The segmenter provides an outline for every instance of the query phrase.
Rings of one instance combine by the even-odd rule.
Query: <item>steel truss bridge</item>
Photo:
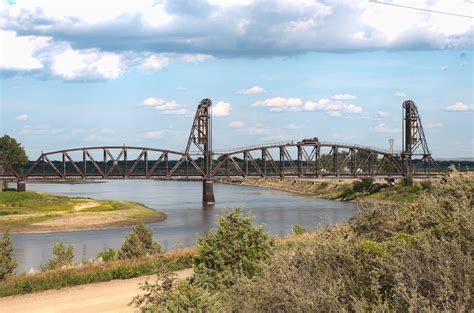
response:
[[[320,141],[316,138],[287,142],[246,147],[225,151],[212,151],[212,101],[204,98],[198,106],[185,151],[180,151],[143,147],[121,146],[105,146],[76,148],[42,153],[37,159],[22,166],[12,164],[0,154],[0,163],[3,167],[0,178],[17,180],[19,191],[25,190],[25,180],[80,179],[148,179],[171,180],[196,180],[203,181],[203,203],[215,203],[212,182],[214,178],[228,177],[295,178],[323,178],[327,177],[344,178],[369,177],[395,177],[417,172],[415,167],[425,165],[425,173],[434,173],[439,170],[428,149],[416,107],[412,101],[404,101],[404,107],[406,115],[404,133],[404,152],[396,153],[367,146]],[[419,162],[414,163],[412,157],[416,155],[420,156]],[[423,149],[422,153],[416,154],[417,149]],[[194,152],[191,148],[198,148]]]

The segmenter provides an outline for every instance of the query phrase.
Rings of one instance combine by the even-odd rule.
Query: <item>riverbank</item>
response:
[[[164,213],[147,207],[142,204],[130,201],[96,200],[89,198],[79,198],[35,192],[28,192],[20,193],[13,191],[0,192],[0,232],[9,229],[11,233],[38,233],[100,229],[131,226],[141,222],[148,223],[164,221],[167,217]]]
[[[374,203],[388,205],[396,204],[402,202],[413,202],[425,191],[432,190],[437,185],[437,180],[428,181],[428,180],[409,182],[405,182],[401,180],[393,186],[389,186],[385,180],[361,179],[276,179],[256,178],[236,179],[232,178],[228,179],[223,178],[216,182],[227,184],[268,188],[305,196],[310,196],[323,199],[349,201],[358,200],[362,200],[367,203]]]

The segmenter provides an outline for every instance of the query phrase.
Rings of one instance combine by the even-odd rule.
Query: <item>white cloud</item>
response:
[[[237,121],[233,121],[229,123],[229,126],[233,128],[241,128],[245,125],[244,124],[242,121],[236,120]]]
[[[341,111],[327,111],[326,114],[331,117],[341,117],[342,115]]]
[[[273,98],[268,98],[264,100],[258,101],[250,105],[253,107],[269,107],[271,112],[277,112],[288,111],[297,112],[301,111],[302,100],[299,98],[291,98],[275,97]]]
[[[138,69],[142,71],[149,71],[147,70],[159,71],[168,66],[170,62],[170,61],[169,57],[164,56],[160,55],[153,55],[149,57],[140,65],[139,65]]]
[[[352,104],[348,104],[350,105],[346,105],[344,108],[347,112],[352,113],[361,113],[363,110],[360,106],[356,106]]]
[[[449,105],[450,106],[446,107],[446,110],[451,111],[473,111],[474,109],[474,104],[466,104],[462,102],[456,102],[455,104]]]
[[[232,109],[231,108],[231,104],[228,102],[222,101],[220,101],[215,104],[212,105],[212,115],[213,117],[217,117],[228,116],[230,113]]]
[[[241,133],[242,132],[249,135],[270,135],[273,133],[272,130],[264,127],[258,126],[253,126],[255,127],[250,127],[241,129]]]
[[[403,92],[396,92],[394,95],[398,97],[403,97],[401,98],[407,97],[407,94]]]
[[[22,114],[18,115],[15,119],[18,121],[24,121],[28,120],[29,117],[28,114]]]
[[[121,58],[118,54],[100,52],[94,49],[90,50],[78,50],[68,49],[63,52],[54,56],[51,70],[55,76],[59,76],[65,80],[100,79],[116,79],[120,77],[124,66],[121,62]]]
[[[143,138],[150,139],[162,138],[166,131],[164,130],[158,130],[156,131],[148,131],[143,133]]]
[[[380,123],[374,127],[375,132],[380,133],[387,133],[394,132],[395,130],[390,128],[384,123]]]
[[[286,128],[291,129],[297,129],[302,128],[294,123],[291,123],[287,125]]]
[[[388,113],[386,112],[381,111],[377,111],[377,117],[380,118],[384,118],[388,116]]]
[[[2,48],[0,50],[0,70],[12,70],[25,71],[42,69],[45,65],[34,55],[38,50],[48,45],[49,38],[45,37],[25,36],[17,36],[15,31],[5,31],[0,28],[0,40]]]
[[[187,63],[201,63],[209,60],[214,59],[214,57],[210,55],[206,54],[186,54],[178,58],[181,61]]]
[[[448,70],[448,66],[442,66],[438,69],[441,71],[447,71]]]
[[[331,97],[331,98],[335,100],[353,100],[357,98],[356,96],[348,94],[338,94]]]
[[[334,117],[341,116],[342,112],[353,113],[357,114],[363,111],[362,107],[351,104],[346,104],[339,101],[332,101],[326,98],[322,98],[318,102],[308,101],[304,104],[304,110],[309,111],[321,110],[322,111],[330,111],[333,113],[328,113],[328,115]]]
[[[144,101],[138,105],[141,106],[152,107],[156,110],[159,111],[164,114],[171,115],[183,115],[188,113],[188,111],[175,101],[168,101],[164,99],[160,98],[153,97],[149,97],[143,100]]]
[[[261,87],[258,86],[254,86],[246,89],[242,89],[237,92],[239,94],[259,94],[265,92],[265,90]]]

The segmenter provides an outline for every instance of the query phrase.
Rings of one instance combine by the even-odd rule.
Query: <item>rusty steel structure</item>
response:
[[[105,146],[76,148],[42,153],[35,161],[18,168],[5,161],[0,152],[0,178],[17,180],[19,190],[25,190],[25,180],[46,179],[141,179],[176,180],[194,180],[203,182],[203,204],[214,204],[213,179],[221,177],[302,178],[321,178],[396,177],[415,173],[420,163],[428,163],[439,170],[429,151],[415,104],[411,101],[405,101],[403,105],[405,112],[403,137],[404,150],[400,153],[367,146],[332,142],[321,142],[316,138],[239,148],[225,151],[215,151],[212,147],[212,103],[210,99],[204,99],[198,104],[185,151],[176,151],[156,148],[125,146]],[[417,156],[422,158],[413,166]],[[422,152],[418,152],[421,146]]]

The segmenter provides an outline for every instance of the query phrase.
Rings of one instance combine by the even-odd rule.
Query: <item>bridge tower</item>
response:
[[[203,180],[203,205],[215,205],[215,199],[213,190],[212,169],[212,113],[212,101],[206,98],[201,101],[196,111],[192,127],[190,133],[185,153],[188,155],[193,145],[199,149],[203,154],[204,170],[205,176]]]
[[[428,166],[431,166],[438,169],[441,169],[432,157],[426,139],[422,125],[420,116],[418,112],[416,104],[411,100],[408,100],[403,102],[402,134],[402,140],[403,150],[401,155],[405,174],[413,174],[418,167],[425,166],[425,172]],[[413,164],[413,157],[416,156],[421,157],[418,163]]]

